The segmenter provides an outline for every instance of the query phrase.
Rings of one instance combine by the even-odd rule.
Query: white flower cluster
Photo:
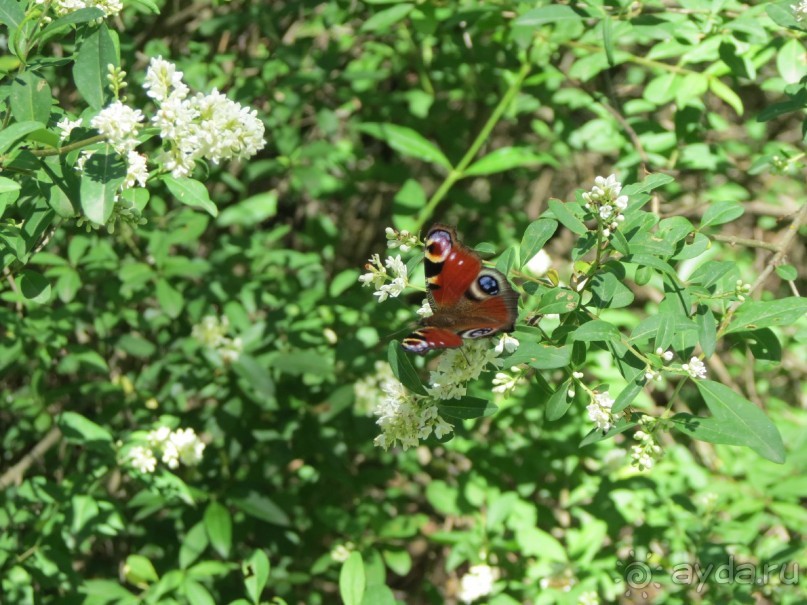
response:
[[[598,220],[604,227],[602,232],[605,237],[609,237],[613,231],[617,229],[620,223],[625,220],[622,213],[628,206],[628,197],[620,194],[622,187],[621,182],[616,181],[616,177],[613,173],[606,178],[598,175],[595,179],[595,184],[591,191],[581,194],[586,203],[583,207],[595,214]]]
[[[406,230],[398,231],[392,228],[388,227],[385,230],[387,245],[390,249],[399,248],[403,253],[407,252],[418,245],[419,241],[417,236],[412,234]]]
[[[468,382],[477,379],[484,370],[490,365],[499,368],[503,361],[497,358],[499,354],[495,348],[491,348],[485,339],[469,341],[460,348],[448,350],[440,356],[436,370],[430,373],[430,387],[426,390],[431,396],[441,400],[454,399],[460,398],[466,395]]]
[[[657,444],[653,434],[653,426],[656,421],[648,416],[643,416],[640,422],[644,430],[637,430],[633,438],[639,442],[631,447],[631,465],[641,471],[652,469],[656,462],[662,455],[662,448]]]
[[[226,316],[218,317],[210,315],[202,318],[201,322],[193,326],[191,335],[204,347],[217,353],[225,365],[237,361],[243,349],[243,343],[240,337],[231,338],[227,336],[229,329],[229,321]]]
[[[385,396],[374,412],[378,417],[377,423],[383,432],[375,438],[374,445],[387,449],[399,442],[404,450],[417,446],[419,440],[428,438],[433,432],[438,439],[453,431],[453,426],[445,421],[440,415],[436,404],[432,398],[410,393],[398,380],[386,382],[382,387]]]
[[[693,379],[702,379],[706,378],[707,369],[705,363],[696,357],[692,357],[688,363],[681,366],[683,370],[687,372]]]
[[[596,591],[588,591],[581,593],[578,597],[577,605],[599,605],[600,601],[598,595]]]
[[[139,144],[137,136],[145,117],[139,109],[134,109],[126,105],[121,100],[116,100],[99,112],[91,121],[90,125],[107,138],[107,142],[112,146],[119,155],[125,156]]]
[[[369,272],[360,276],[359,280],[363,286],[373,285],[376,290],[373,294],[378,297],[378,302],[383,302],[389,297],[396,297],[401,294],[408,285],[408,271],[400,256],[394,257],[387,257],[383,266],[379,256],[375,253],[364,267]],[[386,283],[388,277],[392,277],[391,283]]]
[[[800,22],[807,21],[807,0],[801,0],[796,4],[792,5],[791,7],[794,13],[796,20]]]
[[[50,5],[57,16],[62,16],[84,8],[100,8],[104,13],[105,17],[115,16],[122,10],[123,6],[121,0],[36,0],[37,4]]]
[[[464,603],[471,603],[476,600],[486,596],[492,592],[494,583],[499,578],[499,570],[486,564],[478,564],[471,567],[465,575],[461,578],[460,583],[459,599]]]
[[[608,430],[614,425],[615,421],[611,411],[615,400],[607,393],[597,393],[595,392],[590,403],[587,408],[589,419],[596,424],[597,429],[604,431]]]
[[[348,542],[334,546],[330,551],[330,555],[333,560],[337,562],[344,563],[348,559],[350,555],[356,548],[353,542],[348,541]]]
[[[654,381],[659,382],[663,379],[661,373],[657,370],[648,367],[645,373],[645,378],[647,382]],[[672,350],[665,351],[660,347],[654,352],[665,362],[670,362],[674,358],[674,354]]]
[[[180,463],[187,466],[195,466],[201,462],[205,446],[196,434],[193,429],[178,429],[173,431],[165,425],[149,432],[147,437],[148,447],[137,445],[130,450],[128,456],[128,462],[134,469],[142,473],[151,473],[155,471],[157,463],[156,453],[160,453],[162,462],[172,469],[176,469]]]
[[[70,120],[66,115],[57,123],[57,127],[60,131],[60,141],[63,142],[68,139],[72,131],[82,125],[82,119]]]
[[[158,105],[158,110],[152,121],[160,130],[160,136],[168,146],[158,160],[177,178],[188,176],[193,170],[198,160],[205,159],[215,164],[222,160],[249,158],[265,146],[264,125],[258,118],[256,111],[232,101],[215,89],[208,95],[200,93],[189,97],[189,89],[182,80],[182,72],[177,71],[174,64],[158,57],[151,60],[146,76],[144,87]]]
[[[376,361],[374,366],[375,372],[356,381],[354,385],[355,406],[358,411],[368,416],[372,414],[382,395],[396,380],[393,374],[389,363],[381,361]]]
[[[492,392],[504,394],[514,390],[519,381],[522,376],[521,369],[517,366],[510,367],[511,374],[504,372],[497,372],[492,382],[493,384]]]

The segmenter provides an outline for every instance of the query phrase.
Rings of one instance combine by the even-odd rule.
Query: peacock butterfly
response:
[[[496,269],[484,267],[478,254],[458,241],[456,231],[448,226],[436,224],[428,231],[425,241],[425,272],[429,303],[434,314],[420,322],[421,327],[402,340],[402,347],[410,353],[423,354],[431,350],[460,347],[465,339],[474,339],[492,336],[501,332],[513,332],[518,313],[518,295],[512,288],[505,276]]]

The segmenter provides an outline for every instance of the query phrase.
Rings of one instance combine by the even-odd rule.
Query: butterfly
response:
[[[424,264],[429,303],[434,314],[422,320],[419,328],[402,340],[402,348],[410,353],[423,354],[433,350],[461,347],[464,339],[476,339],[491,336],[501,332],[512,332],[518,313],[518,295],[512,288],[506,277],[496,269],[484,267],[478,254],[458,241],[456,231],[451,227],[438,224],[431,227],[426,236]]]

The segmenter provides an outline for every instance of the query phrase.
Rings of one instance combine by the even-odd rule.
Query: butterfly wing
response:
[[[431,326],[426,326],[416,330],[402,341],[402,347],[409,352],[419,354],[424,354],[431,350],[460,347],[463,343],[462,337],[455,332],[448,329]]]
[[[479,274],[482,264],[478,255],[458,242],[454,228],[436,224],[429,231],[425,240],[426,247],[424,265],[427,286],[433,306],[438,313],[441,308],[456,306]]]

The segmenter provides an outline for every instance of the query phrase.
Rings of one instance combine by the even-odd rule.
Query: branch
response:
[[[0,478],[0,490],[4,490],[11,485],[19,485],[25,473],[32,464],[42,458],[46,452],[58,442],[62,436],[61,431],[54,426],[45,436],[42,440],[38,443],[16,464],[4,472]]]

